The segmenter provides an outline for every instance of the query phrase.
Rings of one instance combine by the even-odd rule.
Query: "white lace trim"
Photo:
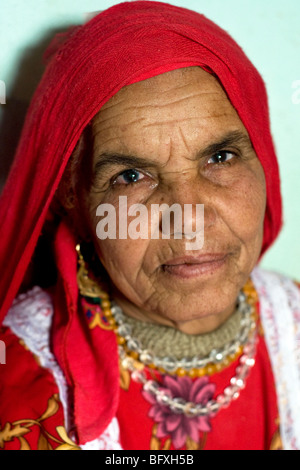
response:
[[[49,369],[52,373],[57,384],[61,401],[63,406],[66,429],[69,428],[68,406],[67,393],[67,384],[63,373],[50,350],[50,334],[53,312],[53,305],[50,295],[39,287],[36,286],[25,294],[21,294],[15,299],[11,308],[5,318],[3,324],[11,329],[16,336],[22,339],[31,352],[37,356],[42,366]],[[119,426],[116,418],[114,418],[102,435],[98,438],[80,447],[85,450],[120,450],[121,448],[119,441]]]
[[[260,301],[261,318],[273,371],[276,387],[280,421],[280,433],[284,450],[300,450],[300,444],[300,292],[296,285],[289,279],[284,276],[264,271],[257,268],[253,272],[252,276]]]
[[[81,446],[81,450],[122,450],[119,440],[119,436],[120,434],[119,430],[119,426],[117,418],[113,418],[109,425],[100,437],[96,439]]]
[[[59,389],[60,399],[63,405],[65,418],[65,422],[68,423],[67,403],[67,385],[63,374],[49,348],[49,336],[52,322],[53,308],[51,298],[48,293],[36,286],[28,292],[21,294],[15,299],[11,308],[5,318],[3,324],[9,327],[16,336],[23,340],[32,353],[37,356],[42,366],[51,370]]]

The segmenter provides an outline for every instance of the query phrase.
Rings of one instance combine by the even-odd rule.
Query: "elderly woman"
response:
[[[277,163],[270,134],[266,94],[262,79],[236,43],[224,31],[198,13],[157,2],[140,1],[116,5],[52,43],[47,52],[48,66],[31,104],[15,160],[1,199],[1,311],[3,322],[1,339],[6,348],[6,364],[1,365],[0,426],[0,448],[11,449],[300,449],[299,355],[297,351],[300,300],[298,287],[289,279],[257,268],[257,263],[278,235],[281,225],[281,204]],[[163,210],[157,217],[158,237],[152,234],[151,207],[183,208],[193,208],[179,225],[169,210],[169,236],[163,236]],[[47,243],[47,258],[41,255],[40,245]],[[199,245],[187,245],[202,232]],[[135,221],[135,236],[130,236],[129,226]],[[144,207],[144,218],[133,219]],[[111,208],[115,218],[107,218]],[[114,222],[112,233],[107,228]]]

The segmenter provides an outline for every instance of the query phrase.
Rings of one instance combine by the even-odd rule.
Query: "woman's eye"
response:
[[[127,185],[133,183],[135,183],[139,181],[145,177],[145,175],[139,171],[135,169],[128,169],[130,170],[126,170],[120,174],[115,178],[114,183]]]
[[[229,161],[235,157],[235,155],[233,152],[225,151],[220,151],[212,156],[208,161],[209,164],[221,164],[229,162]]]

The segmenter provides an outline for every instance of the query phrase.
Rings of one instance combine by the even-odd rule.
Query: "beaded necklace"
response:
[[[90,325],[91,329],[97,325],[104,329],[115,330],[121,367],[131,373],[132,380],[142,384],[144,391],[151,394],[159,404],[167,406],[175,413],[182,413],[189,417],[213,415],[222,408],[229,406],[230,402],[238,398],[241,390],[245,387],[246,379],[255,363],[255,358],[258,328],[256,307],[257,296],[253,283],[249,280],[238,296],[237,307],[242,313],[240,331],[233,340],[226,344],[220,349],[214,349],[205,357],[183,358],[179,360],[169,357],[157,357],[141,345],[138,339],[132,337],[131,327],[126,322],[126,317],[119,306],[115,303],[110,301],[108,294],[95,284],[95,281],[90,279],[82,257],[78,256],[80,267],[77,278],[80,291],[86,300],[97,305],[96,313]],[[155,370],[162,374],[168,374],[180,376],[187,376],[191,378],[208,376],[220,371],[239,357],[239,363],[233,376],[224,391],[213,400],[209,400],[205,404],[186,401],[179,397],[173,397],[161,387],[157,381],[147,378],[147,370]]]

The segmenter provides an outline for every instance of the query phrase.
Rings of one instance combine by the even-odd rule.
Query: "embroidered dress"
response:
[[[260,332],[254,366],[239,397],[215,415],[194,418],[176,414],[162,404],[157,403],[150,394],[142,390],[142,386],[131,379],[129,372],[120,368],[120,395],[116,414],[104,433],[92,441],[81,445],[71,439],[74,435],[74,411],[70,407],[67,396],[68,385],[50,350],[50,333],[53,312],[51,298],[46,292],[36,288],[17,300],[7,316],[1,337],[6,343],[10,361],[4,369],[5,381],[9,386],[7,394],[3,393],[0,405],[1,426],[0,431],[0,449],[65,449],[69,448],[84,449],[279,449],[282,445],[279,433],[279,422],[283,423],[281,432],[286,448],[299,448],[296,435],[298,403],[293,400],[282,407],[280,393],[286,372],[298,366],[294,361],[282,364],[282,373],[275,375],[276,389],[265,339],[270,335],[280,320],[276,318],[278,310],[272,308],[272,319],[270,315],[270,305],[279,294],[280,287],[281,303],[295,327],[299,320],[299,291],[294,284],[285,278],[256,269],[253,276],[257,283],[260,294],[260,316],[264,325]],[[167,392],[176,397],[203,403],[222,392],[232,377],[239,359],[221,371],[209,376],[193,378],[159,374],[155,378]],[[113,331],[96,325],[88,330],[95,341],[106,341],[108,336],[115,339]],[[86,324],[92,324],[94,316],[86,311]],[[278,353],[282,359],[286,354],[281,348]],[[271,348],[275,346],[276,338],[272,338]],[[279,401],[280,418],[277,407],[277,397]],[[276,292],[270,287],[277,283]],[[81,380],[86,378],[82,371]],[[287,423],[287,415],[292,419]],[[13,366],[16,360],[19,367]],[[18,391],[14,398],[14,390]],[[87,422],[92,418],[87,416]]]

